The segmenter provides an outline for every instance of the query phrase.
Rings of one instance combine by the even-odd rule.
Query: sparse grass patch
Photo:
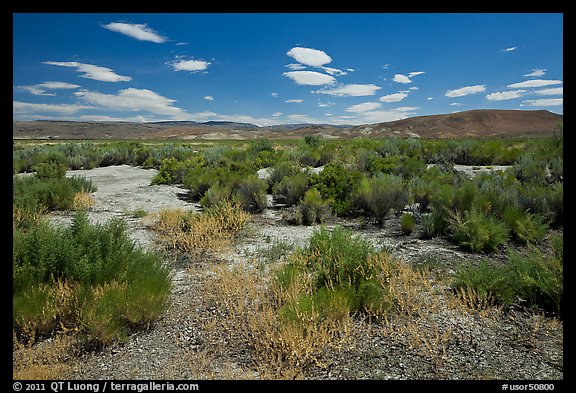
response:
[[[176,209],[165,209],[150,215],[147,219],[148,225],[159,233],[166,243],[175,249],[182,252],[193,253],[219,249],[228,245],[233,238],[244,226],[251,216],[238,205],[228,201],[206,209],[202,214],[190,210]]]

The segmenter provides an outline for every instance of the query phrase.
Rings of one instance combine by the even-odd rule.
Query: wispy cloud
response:
[[[312,85],[317,86],[324,85],[328,85],[332,84],[336,82],[335,78],[329,75],[313,71],[292,71],[283,73],[284,76],[288,77],[293,80],[300,85]]]
[[[105,94],[94,91],[81,91],[74,93],[77,97],[86,102],[104,108],[114,110],[137,111],[146,111],[158,115],[178,116],[184,114],[183,110],[172,105],[177,101],[165,97],[153,91],[146,89],[127,88],[121,90],[116,94]]]
[[[55,93],[49,93],[45,90],[54,89],[75,89],[81,87],[81,86],[74,84],[64,82],[48,81],[47,82],[43,82],[39,84],[27,86],[15,86],[18,88],[25,90],[34,95],[43,96],[55,96]]]
[[[306,66],[302,64],[298,63],[291,63],[284,66],[294,71],[301,70],[307,69],[306,68]]]
[[[303,99],[289,99],[284,101],[287,103],[302,103],[303,101]]]
[[[13,113],[17,113],[21,114],[26,113],[50,113],[52,112],[62,114],[74,114],[81,110],[86,109],[92,109],[92,106],[88,106],[72,104],[53,104],[31,103],[24,102],[18,101],[13,101]]]
[[[344,97],[351,96],[370,96],[375,95],[377,90],[382,88],[373,84],[348,84],[336,88],[314,91],[314,93],[318,93]]]
[[[460,88],[452,90],[448,90],[445,95],[447,97],[451,97],[451,98],[464,96],[479,93],[485,91],[486,89],[485,85],[476,85],[472,86],[467,86]]]
[[[563,98],[553,98],[551,99],[542,99],[530,100],[526,100],[522,102],[522,106],[546,107],[551,106],[562,106],[563,104]]]
[[[43,64],[53,65],[58,66],[65,67],[76,68],[76,71],[82,73],[80,77],[106,82],[116,82],[129,81],[133,79],[127,76],[123,76],[115,73],[112,69],[107,68],[90,64],[75,62],[66,62],[48,61],[44,61]]]
[[[170,63],[169,63],[175,71],[182,71],[197,72],[206,70],[211,63],[206,61],[200,60],[180,60]]]
[[[533,92],[540,95],[563,95],[563,87],[559,87],[555,88],[551,88],[538,90],[536,90]]]
[[[517,48],[515,45],[514,47],[510,47],[502,49],[501,52],[506,53],[512,52],[518,49]]]
[[[214,97],[209,95],[205,96],[204,95],[203,99],[209,101],[213,101],[214,99]]]
[[[377,109],[381,106],[381,104],[376,102],[366,102],[359,104],[353,105],[345,109],[348,112],[353,112],[360,113],[370,111]]]
[[[396,93],[387,95],[380,97],[379,101],[386,102],[397,102],[401,101],[409,95],[407,93],[399,92],[400,93]]]
[[[531,88],[547,86],[551,85],[562,84],[562,80],[550,80],[536,79],[532,79],[534,80],[530,80],[516,83],[508,85],[507,87],[512,88]]]
[[[119,22],[113,22],[106,25],[101,26],[106,29],[123,34],[135,39],[143,41],[147,41],[157,43],[164,43],[167,39],[156,32],[145,24],[134,24]]]
[[[547,69],[532,69],[530,73],[526,74],[522,75],[524,76],[529,77],[541,77],[546,74]]]
[[[327,55],[324,51],[319,50],[310,48],[299,47],[295,47],[288,51],[287,55],[293,58],[298,62],[305,65],[315,67],[320,67],[331,62],[332,61],[331,57]]]
[[[486,99],[487,99],[491,101],[499,101],[513,99],[522,97],[526,90],[515,90],[511,91],[497,92],[486,95]]]

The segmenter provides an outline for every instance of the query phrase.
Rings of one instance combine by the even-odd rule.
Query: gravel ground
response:
[[[497,379],[502,380],[563,380],[563,321],[512,308],[493,317],[485,318],[472,314],[458,314],[446,309],[419,321],[431,333],[422,338],[423,345],[415,346],[413,338],[407,337],[405,332],[391,330],[378,323],[357,322],[350,344],[338,349],[328,349],[322,355],[324,367],[311,367],[304,372],[307,379],[457,380]],[[128,341],[96,352],[85,353],[72,362],[72,379],[258,379],[259,375],[251,366],[248,344],[210,335],[205,331],[206,321],[217,320],[214,316],[220,311],[206,305],[201,296],[203,285],[212,273],[205,265],[184,256],[166,257],[173,270],[173,282],[170,307],[164,317],[148,330],[132,335]],[[126,218],[134,240],[144,247],[157,248],[154,236],[138,219],[132,218],[131,212],[141,209],[151,212],[164,208],[199,208],[184,199],[185,190],[179,187],[159,185],[151,186],[150,181],[155,172],[123,165],[67,173],[91,178],[99,189],[93,195],[97,203],[89,214],[93,221],[103,221],[115,216]],[[422,241],[417,233],[403,237],[392,220],[383,229],[367,227],[360,222],[335,222],[352,228],[379,247],[384,246],[400,258],[412,263],[422,262],[423,257],[434,256],[434,265],[448,275],[461,263],[480,258],[462,252],[447,242],[437,239]],[[232,247],[216,256],[222,264],[251,263],[258,252],[280,241],[303,246],[315,228],[285,225],[278,210],[270,209],[256,216],[243,237]],[[61,214],[53,218],[54,222],[68,223],[71,215]]]

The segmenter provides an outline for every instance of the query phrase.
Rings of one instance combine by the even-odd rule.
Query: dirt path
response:
[[[386,379],[563,379],[563,323],[517,313],[508,315],[509,320],[498,322],[473,317],[458,319],[443,316],[445,322],[457,333],[446,343],[446,360],[439,364],[432,361],[434,354],[424,355],[406,345],[406,340],[389,335],[375,327],[369,331],[358,333],[358,342],[334,354],[328,369],[310,370],[309,378],[318,379],[332,378],[343,379],[367,378]],[[251,368],[245,347],[227,351],[214,348],[226,348],[226,342],[213,346],[214,340],[225,340],[225,337],[208,337],[205,328],[206,321],[214,321],[215,310],[206,305],[200,295],[207,276],[213,273],[200,264],[192,270],[188,264],[198,262],[176,258],[167,260],[173,269],[172,278],[173,282],[170,305],[165,315],[151,329],[132,335],[126,343],[115,345],[98,352],[84,353],[72,366],[72,379],[216,379],[259,378]],[[155,172],[123,165],[83,171],[71,171],[67,174],[89,177],[99,189],[93,194],[96,203],[90,214],[91,220],[100,222],[116,216],[126,219],[134,240],[142,246],[153,249],[157,247],[154,235],[131,213],[140,209],[151,212],[166,208],[198,208],[183,198],[185,190],[179,187],[149,184]],[[425,261],[435,264],[449,275],[459,263],[471,258],[440,238],[429,241],[420,240],[417,233],[410,236],[402,236],[396,221],[390,220],[384,228],[365,228],[360,222],[342,222],[334,223],[351,227],[379,247],[385,247],[398,256],[414,263]],[[261,250],[271,247],[279,241],[304,246],[316,227],[288,226],[282,223],[279,211],[270,209],[255,217],[245,236],[231,248],[217,256],[227,264],[250,263]],[[52,218],[57,222],[69,222],[71,215],[62,214]]]

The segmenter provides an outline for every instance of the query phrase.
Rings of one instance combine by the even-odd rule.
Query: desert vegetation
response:
[[[478,313],[495,320],[513,306],[558,320],[563,318],[563,141],[561,135],[539,138],[429,139],[403,138],[330,140],[309,136],[300,140],[279,140],[162,143],[126,142],[15,143],[13,149],[13,347],[27,352],[49,337],[62,347],[91,350],[127,340],[132,332],[149,329],[167,310],[171,285],[169,255],[188,255],[195,268],[209,270],[202,294],[205,306],[217,310],[204,327],[223,330],[231,342],[249,343],[250,366],[258,378],[306,378],[310,371],[324,368],[326,351],[339,351],[355,339],[354,326],[374,326],[382,334],[401,338],[407,347],[415,347],[437,365],[444,361],[458,333],[429,316],[446,312]],[[146,251],[134,245],[127,236],[125,223],[119,218],[103,224],[89,223],[88,214],[96,188],[88,179],[64,176],[69,169],[86,169],[123,164],[156,169],[152,184],[181,185],[201,210],[162,210],[156,213],[134,212],[158,236],[165,253]],[[461,263],[451,275],[438,274],[430,262],[420,265],[395,258],[385,247],[376,247],[345,226],[349,222],[378,231],[397,226],[398,235],[422,240],[443,239],[471,256],[470,263]],[[251,220],[269,208],[272,199],[286,225],[316,227],[306,246],[298,247],[280,241],[256,257],[253,265],[226,266],[216,255],[244,237]],[[59,227],[48,222],[45,215],[54,210],[76,210],[71,226]],[[21,362],[15,365],[15,375],[38,377],[44,375]],[[455,168],[466,165],[474,175]]]

